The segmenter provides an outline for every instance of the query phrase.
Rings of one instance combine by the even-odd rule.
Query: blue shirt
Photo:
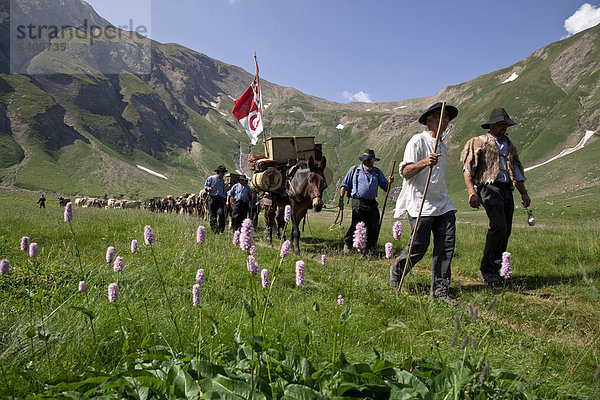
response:
[[[497,182],[510,182],[510,177],[508,173],[507,166],[507,160],[506,160],[508,153],[509,143],[506,137],[503,137],[502,143],[492,134],[490,132],[490,136],[492,136],[497,146],[499,154],[499,165],[500,171],[496,179]],[[515,179],[517,182],[525,180],[521,170],[518,166],[515,166]]]
[[[226,197],[225,188],[225,184],[224,179],[220,178],[216,175],[211,175],[206,181],[204,188],[212,187],[212,189],[209,193],[210,196],[217,196],[225,198]]]
[[[349,170],[341,186],[351,191],[351,197],[372,200],[376,198],[378,186],[384,190],[386,190],[388,181],[382,172],[378,168],[374,167],[369,171],[365,171],[362,166],[362,163]],[[355,172],[359,176],[355,177]]]
[[[249,185],[243,185],[240,183],[236,183],[230,190],[227,194],[235,200],[238,201],[250,202],[252,195],[252,190]]]

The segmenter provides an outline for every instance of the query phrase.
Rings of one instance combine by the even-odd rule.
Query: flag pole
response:
[[[264,110],[262,96],[262,92],[260,83],[259,70],[256,52],[254,52],[255,65],[256,69],[256,74],[257,82],[259,97],[259,110],[262,122],[263,122],[263,126],[264,128],[264,117],[263,119],[264,113],[263,115]],[[263,127],[263,129],[263,148],[265,144],[266,134]]]

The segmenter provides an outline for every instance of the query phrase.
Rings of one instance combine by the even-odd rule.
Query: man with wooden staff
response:
[[[447,193],[446,180],[448,161],[448,148],[441,138],[441,133],[445,131],[450,121],[458,115],[458,109],[438,102],[429,108],[418,120],[422,124],[427,126],[427,130],[412,137],[406,147],[403,160],[398,169],[405,180],[395,208],[395,218],[408,218],[413,230],[412,239],[412,248],[410,242],[390,268],[390,285],[397,289],[406,274],[426,253],[432,233],[434,240],[431,285],[431,296],[441,299],[452,305],[459,305],[449,294],[451,271],[450,267],[455,245],[455,208]],[[410,250],[410,260],[407,267],[407,255]],[[424,198],[425,187],[428,191]],[[415,225],[418,221],[418,225],[415,232]]]
[[[379,233],[379,215],[378,203],[376,199],[378,187],[385,191],[387,189],[388,181],[382,171],[373,165],[375,161],[380,161],[380,159],[376,158],[373,150],[367,149],[359,159],[362,163],[350,168],[341,186],[340,191],[339,209],[343,211],[344,205],[344,196],[348,193],[352,199],[352,219],[350,227],[344,238],[344,253],[349,254],[353,245],[353,237],[356,226],[359,222],[365,222],[367,233],[367,240],[365,252],[371,251],[376,244]],[[389,177],[389,182],[393,183],[393,175]]]
[[[520,192],[523,206],[528,208],[531,201],[525,188],[524,183],[523,167],[520,161],[515,147],[506,135],[507,128],[517,124],[510,118],[504,108],[499,107],[492,110],[489,120],[480,126],[488,131],[486,134],[470,139],[466,144],[461,154],[461,160],[464,164],[464,179],[469,196],[470,207],[477,208],[482,204],[489,219],[489,225],[482,259],[480,265],[478,274],[484,283],[492,286],[504,284],[500,274],[502,255],[506,250],[511,230],[514,208],[513,191],[515,187]]]

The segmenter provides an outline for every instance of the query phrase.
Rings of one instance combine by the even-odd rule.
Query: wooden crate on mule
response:
[[[315,158],[317,149],[314,141],[314,137],[310,136],[273,136],[265,139],[264,145],[267,158],[271,159],[278,163],[287,163],[291,160],[294,164],[296,160],[308,160],[311,156]]]

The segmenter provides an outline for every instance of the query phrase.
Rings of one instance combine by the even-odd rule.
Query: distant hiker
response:
[[[39,208],[44,208],[45,210],[45,205],[46,199],[43,193],[39,199],[38,198],[37,204],[39,204]]]
[[[430,291],[432,296],[443,300],[453,305],[459,304],[448,294],[451,276],[451,263],[455,246],[455,208],[448,195],[446,181],[448,162],[448,147],[441,139],[441,135],[446,129],[450,121],[458,115],[458,109],[452,106],[446,106],[440,127],[440,118],[442,103],[438,102],[429,108],[418,120],[422,124],[427,126],[427,130],[413,136],[407,144],[399,170],[404,179],[402,189],[397,201],[394,218],[407,218],[413,230],[413,243],[408,267],[406,258],[409,250],[410,241],[390,269],[390,283],[393,288],[397,288],[403,276],[407,274],[414,265],[424,257],[430,243],[430,237],[433,233],[434,246],[433,251],[431,284]],[[415,233],[415,224],[419,214],[430,166],[433,166],[427,193],[424,200],[419,224]],[[434,152],[438,127],[441,129],[437,152]]]
[[[250,207],[250,203],[252,199],[252,190],[248,184],[248,178],[244,175],[239,178],[239,182],[232,186],[228,193],[227,203],[231,208],[231,219],[233,232],[239,230],[243,221],[243,220],[247,218]]]
[[[209,177],[205,182],[204,189],[209,193],[208,200],[208,204],[210,219],[210,224],[211,228],[214,233],[220,233],[224,232],[225,226],[225,213],[226,197],[224,175],[227,171],[223,165],[221,165],[215,170],[216,174]]]
[[[461,154],[461,160],[464,164],[463,174],[469,197],[470,207],[477,208],[482,204],[489,219],[489,225],[483,255],[479,269],[478,275],[486,284],[497,285],[502,283],[502,279],[499,273],[502,261],[502,253],[506,251],[509,237],[511,233],[512,221],[514,210],[513,191],[515,187],[520,191],[523,206],[528,207],[531,201],[524,186],[524,171],[516,149],[506,135],[507,128],[517,124],[509,118],[504,108],[495,108],[491,113],[489,121],[480,126],[488,130],[486,134],[470,139],[466,144]]]
[[[339,207],[342,211],[344,207],[344,197],[348,192],[352,200],[352,219],[350,227],[344,238],[344,253],[348,254],[351,250],[353,245],[353,238],[356,226],[360,222],[364,222],[367,229],[367,241],[365,251],[369,251],[375,246],[379,232],[379,216],[378,203],[375,199],[377,195],[377,191],[378,187],[386,192],[388,181],[381,170],[373,165],[375,161],[380,161],[380,159],[376,158],[373,150],[367,149],[359,159],[362,163],[350,168],[341,186],[340,193]],[[389,177],[390,182],[393,182],[393,177]]]

